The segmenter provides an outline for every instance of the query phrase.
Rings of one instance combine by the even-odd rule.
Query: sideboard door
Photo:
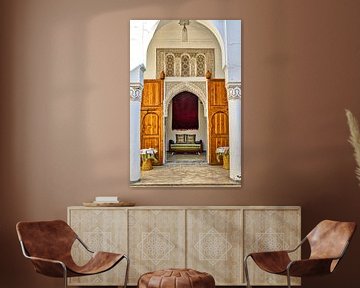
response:
[[[207,210],[187,210],[187,266],[196,270],[208,272],[214,276],[216,285],[238,285],[242,283],[242,270],[243,256],[242,249],[243,245],[242,228],[242,210],[223,210],[219,209],[213,210],[205,209]]]
[[[301,235],[300,226],[300,209],[265,209],[246,209],[244,212],[244,252],[245,256],[252,252],[294,249],[300,242]],[[271,274],[263,271],[254,263],[252,259],[249,259],[248,262],[250,282],[253,285],[286,285],[287,281],[285,276]],[[301,249],[291,255],[294,260],[301,258]],[[292,278],[291,281],[293,285],[300,285],[300,278]]]
[[[127,214],[125,209],[69,209],[68,216],[68,223],[88,247],[94,251],[102,251],[120,253],[127,253]],[[93,276],[75,277],[69,278],[69,285],[87,285],[91,286],[122,285],[124,280],[126,261],[122,261],[116,266],[107,272],[101,273]],[[87,262],[89,258],[89,254],[77,240],[72,249],[72,254],[76,263],[83,264]]]
[[[185,210],[173,209],[174,210],[160,209],[138,209],[130,210],[129,211],[129,256],[131,260],[131,266],[129,278],[129,283],[136,285],[137,281],[141,274],[151,271],[159,270],[169,268],[185,268]]]

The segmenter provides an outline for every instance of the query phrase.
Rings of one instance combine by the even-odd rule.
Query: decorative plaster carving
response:
[[[179,58],[175,58],[175,75],[180,75],[181,73],[181,59]]]
[[[142,96],[143,85],[142,85],[138,83],[131,83],[130,86],[130,101],[137,101],[141,102]]]
[[[233,82],[231,83],[227,83],[227,94],[228,100],[236,100],[241,99],[241,82]]]
[[[182,92],[187,91],[192,93],[199,97],[199,98],[203,104],[204,108],[204,114],[206,118],[207,116],[207,105],[206,86],[206,82],[204,81],[193,81],[189,82],[181,81],[182,82],[177,81],[165,82],[165,91],[164,112],[164,116],[167,117],[168,113],[168,107],[170,102],[173,97]]]
[[[166,76],[170,77],[174,76],[175,59],[174,55],[170,54],[166,55]]]
[[[195,74],[196,68],[196,60],[195,58],[191,58],[190,63],[190,76],[193,77],[198,76]],[[201,76],[200,74],[199,77],[203,77],[205,74],[204,72]]]
[[[205,74],[205,56],[201,54],[199,54],[198,56],[197,54],[196,61],[196,68],[197,66],[196,76],[204,76]]]
[[[190,57],[187,55],[182,55],[181,58],[181,76],[184,77],[189,77],[191,76],[190,71]]]
[[[174,71],[176,77],[204,77],[205,71],[208,70],[215,75],[215,54],[213,48],[157,48],[156,51],[156,75],[158,75],[162,70],[167,71],[167,67],[172,65],[172,58],[171,63],[167,63],[168,57],[166,56],[171,55],[175,57],[174,65],[175,64]],[[185,74],[180,67],[183,61],[182,56],[187,55],[189,56],[189,61],[185,63],[186,68]],[[204,73],[196,73],[196,67],[198,64],[197,57],[201,54],[200,64],[202,68],[206,66],[206,70],[201,68],[200,69]]]

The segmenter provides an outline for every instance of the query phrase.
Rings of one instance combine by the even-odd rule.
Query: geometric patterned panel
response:
[[[213,275],[215,279],[216,285],[238,285],[242,283],[242,262],[243,256],[242,249],[242,211],[237,209],[231,210],[207,210],[187,210],[187,266],[200,271],[205,271]]]
[[[161,232],[157,227],[148,232],[142,232],[141,242],[137,244],[137,248],[141,251],[141,259],[146,261],[150,261],[157,266],[161,261],[170,261],[170,254],[175,247],[175,244],[171,241],[169,232]]]
[[[244,256],[252,252],[271,251],[291,249],[296,247],[301,242],[300,219],[300,211],[297,209],[259,209],[253,210],[249,209],[244,211]],[[286,277],[267,273],[258,268],[256,264],[249,258],[248,263],[250,282],[253,285],[286,285]],[[301,255],[301,249],[298,250],[290,255],[292,259],[300,259]],[[292,278],[292,284],[297,285],[301,283],[299,278]]]
[[[121,253],[127,253],[127,217],[125,209],[93,208],[89,209],[69,210],[68,219],[69,224],[78,235],[83,242],[93,251],[101,251]],[[122,261],[116,266],[107,272],[91,276],[68,278],[69,285],[95,285],[99,286],[110,285],[122,285],[125,273],[126,261]],[[72,254],[76,263],[83,264],[87,262],[89,258],[89,253],[76,241],[72,248]]]
[[[129,210],[129,256],[131,260],[131,266],[129,278],[130,284],[136,284],[140,275],[146,272],[169,268],[185,268],[185,210],[176,209],[172,210],[158,209],[160,210],[146,209]]]

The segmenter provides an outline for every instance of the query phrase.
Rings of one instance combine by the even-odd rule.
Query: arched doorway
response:
[[[178,93],[171,98],[167,103],[166,116],[164,119],[164,135],[166,151],[165,158],[165,162],[176,162],[177,159],[186,159],[189,161],[196,161],[201,162],[206,161],[207,139],[207,119],[205,113],[204,104],[200,98],[194,93],[185,90]],[[187,155],[180,156],[180,154],[185,154]],[[174,157],[174,154],[179,155]]]
[[[188,132],[191,130],[197,131],[199,128],[199,124],[198,97],[194,94],[188,91],[184,91],[174,96],[171,102],[172,106],[171,113],[172,118],[171,123],[171,129],[174,131],[178,130]]]

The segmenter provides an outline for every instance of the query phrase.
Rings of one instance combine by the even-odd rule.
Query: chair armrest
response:
[[[295,251],[299,248],[306,242],[307,238],[306,237],[301,240],[301,241],[295,248],[286,250],[271,251],[257,252],[249,253],[245,258],[245,259],[251,256],[252,258],[258,256],[262,255],[267,256],[284,256],[289,254],[287,253],[291,253]]]
[[[35,267],[35,271],[41,274],[52,277],[62,277],[66,276],[67,272],[67,270],[66,266],[62,261],[30,256],[26,256],[26,258],[30,259],[34,266]]]
[[[39,257],[30,256],[26,250],[23,242],[21,241],[20,240],[20,244],[22,252],[25,258],[29,259],[34,262],[35,261],[46,262],[55,264],[59,264],[64,268],[66,269],[66,265],[62,262],[58,260],[52,259],[43,258]]]
[[[169,142],[169,144],[174,144],[174,141],[170,139]]]
[[[202,144],[202,140],[197,140],[199,141],[195,141],[195,144]]]
[[[288,251],[286,250],[280,250],[278,251],[271,251],[257,252],[253,252],[248,254],[248,256],[255,257],[262,255],[264,255],[266,257],[273,256],[284,255],[288,255]]]
[[[46,262],[47,262],[55,264],[60,264],[62,266],[66,267],[64,263],[62,261],[51,259],[44,258],[31,256],[27,256],[25,257],[33,261]]]
[[[292,261],[288,264],[287,269],[290,276],[297,276],[297,277],[317,275],[328,274],[332,272],[332,264],[334,260],[336,265],[338,258],[321,258],[319,259],[305,259]]]

